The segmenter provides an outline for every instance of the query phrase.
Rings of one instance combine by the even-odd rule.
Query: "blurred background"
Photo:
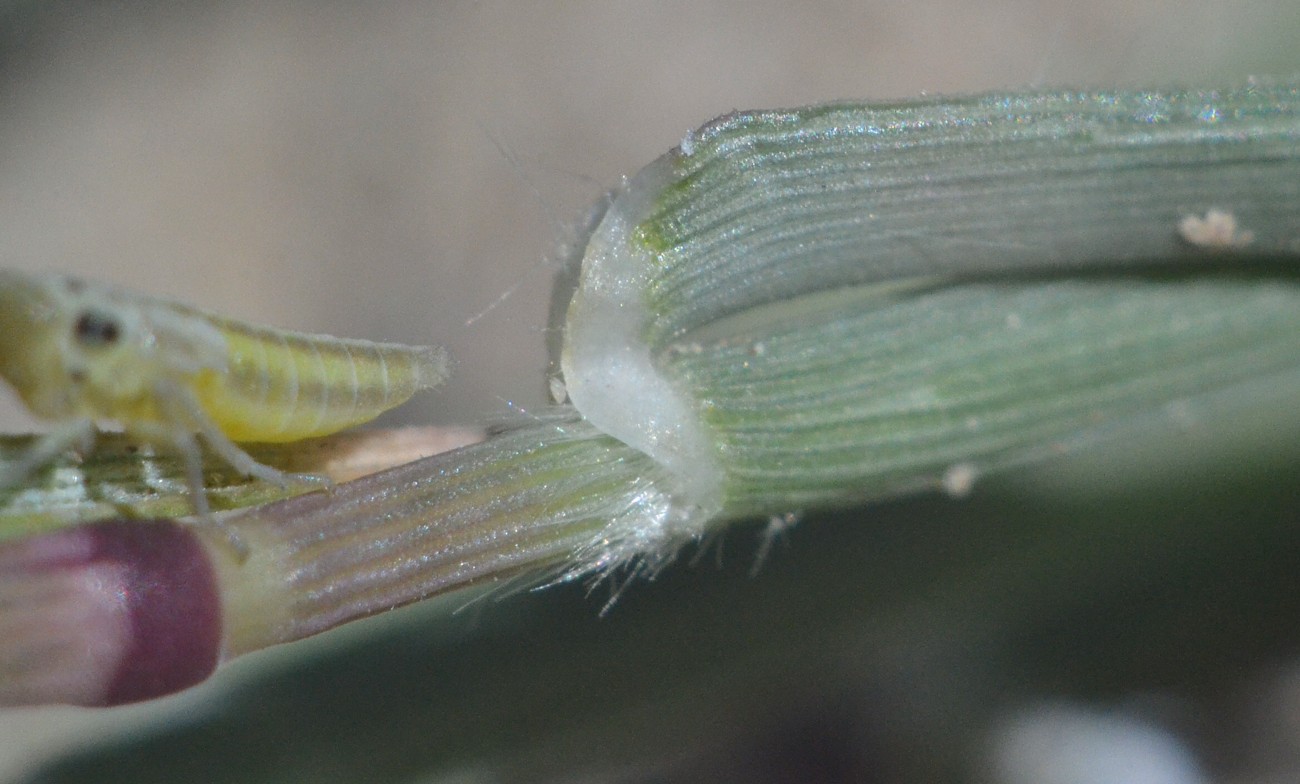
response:
[[[1291,0],[1052,0],[824,2],[673,0],[651,3],[599,0],[566,3],[258,0],[155,2],[55,2],[0,2],[0,229],[5,267],[79,273],[233,316],[295,329],[379,340],[446,343],[458,359],[456,374],[441,392],[421,398],[385,421],[478,425],[509,409],[534,407],[544,401],[544,329],[555,260],[589,205],[609,186],[674,146],[686,131],[727,110],[1028,86],[1114,86],[1236,83],[1251,75],[1300,73],[1300,5]],[[8,781],[65,751],[180,713],[250,668],[275,666],[295,654],[274,650],[195,696],[110,713],[56,709],[0,711],[0,780]],[[9,431],[35,426],[5,394],[0,422]],[[594,618],[600,602],[557,591],[586,618]],[[348,630],[329,645],[369,632]]]

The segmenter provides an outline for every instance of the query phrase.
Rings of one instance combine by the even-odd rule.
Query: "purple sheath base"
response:
[[[130,643],[104,695],[104,705],[117,705],[168,695],[203,681],[215,670],[221,653],[221,606],[215,573],[207,552],[191,528],[171,520],[118,520],[86,525],[81,530],[93,538],[89,561],[119,565],[126,572],[123,608],[129,617]]]

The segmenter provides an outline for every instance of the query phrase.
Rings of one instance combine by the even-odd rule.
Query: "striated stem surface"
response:
[[[219,548],[228,604],[227,651],[229,655],[299,638],[448,589],[508,577],[524,569],[557,568],[579,562],[585,571],[616,566],[636,552],[651,551],[655,542],[638,542],[623,521],[662,520],[672,514],[670,500],[658,487],[662,474],[645,455],[597,431],[569,407],[557,407],[514,429],[496,435],[485,442],[415,462],[325,491],[258,508],[225,520],[223,525],[248,543],[252,555],[242,562],[229,548]]]

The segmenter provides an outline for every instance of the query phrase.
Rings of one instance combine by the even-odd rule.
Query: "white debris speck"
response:
[[[555,375],[550,378],[548,382],[548,387],[551,398],[554,403],[559,404],[565,403],[568,398],[567,388],[561,376]]]
[[[1249,246],[1255,240],[1253,232],[1241,229],[1237,223],[1236,217],[1230,212],[1217,209],[1209,209],[1203,218],[1193,215],[1186,216],[1179,222],[1178,231],[1181,238],[1189,244],[1209,250],[1220,250],[1239,249]]]
[[[962,462],[950,466],[944,474],[942,480],[942,487],[949,496],[955,498],[964,498],[972,492],[978,473],[976,468],[972,463]]]
[[[687,131],[679,146],[682,155],[686,156],[690,156],[694,153],[695,139],[695,132],[693,129]]]

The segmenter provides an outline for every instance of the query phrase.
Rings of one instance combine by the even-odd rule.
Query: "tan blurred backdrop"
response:
[[[685,131],[729,109],[1043,84],[1089,86],[1237,82],[1252,74],[1300,73],[1300,4],[1292,0],[1052,0],[833,2],[666,0],[654,3],[601,0],[567,3],[259,0],[221,2],[0,4],[7,45],[0,73],[0,232],[4,266],[81,273],[237,316],[291,328],[375,339],[446,343],[460,361],[446,389],[402,410],[400,420],[475,424],[512,406],[532,407],[543,401],[543,333],[554,249],[584,207],[609,186],[674,145]],[[112,713],[56,709],[0,711],[0,780],[8,780],[32,761],[107,728],[130,726],[159,710],[184,710],[185,699]],[[0,424],[9,429],[31,426],[7,393],[0,402]]]

